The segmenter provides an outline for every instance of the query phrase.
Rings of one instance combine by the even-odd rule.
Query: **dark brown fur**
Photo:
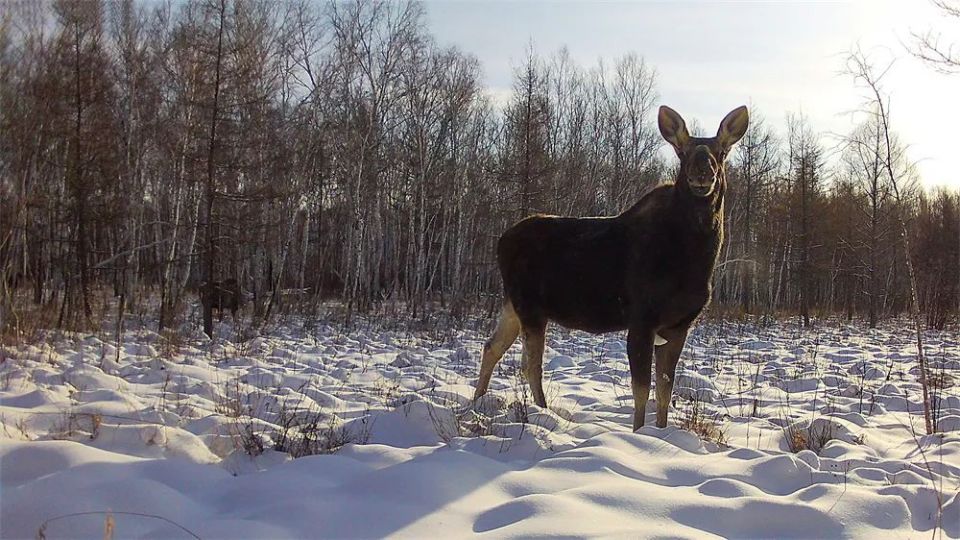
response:
[[[215,309],[219,310],[219,318],[222,319],[224,309],[230,310],[233,317],[236,318],[237,312],[241,305],[242,301],[241,289],[237,280],[232,278],[226,280],[209,282],[202,284],[199,290],[200,301],[204,308]]]
[[[662,336],[668,343],[656,347],[658,425],[663,427],[672,390],[674,372],[689,329],[710,300],[712,275],[723,240],[723,203],[726,186],[722,163],[729,149],[731,137],[723,132],[714,138],[689,138],[680,119],[681,140],[669,140],[677,149],[681,164],[675,183],[657,187],[623,213],[615,217],[577,218],[538,215],[526,218],[505,232],[498,243],[498,262],[504,285],[505,305],[497,331],[485,347],[477,398],[485,392],[493,366],[519,332],[524,335],[524,371],[538,405],[547,406],[541,383],[543,338],[548,320],[570,328],[596,333],[628,330],[628,349],[636,407],[634,430],[643,425],[645,404],[649,391],[655,336]],[[671,132],[668,119],[660,119],[665,138]]]

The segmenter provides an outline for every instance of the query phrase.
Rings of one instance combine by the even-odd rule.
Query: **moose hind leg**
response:
[[[687,330],[683,330],[672,333],[665,344],[657,347],[655,352],[656,360],[656,381],[657,427],[666,427],[670,402],[672,398],[676,367],[687,336]]]
[[[545,337],[546,323],[528,325],[524,324],[522,330],[523,347],[522,366],[524,375],[530,387],[535,403],[540,407],[546,407],[546,401],[542,381],[543,368],[542,359],[545,343]]]
[[[486,393],[494,369],[496,365],[518,336],[520,331],[520,323],[511,303],[507,300],[504,304],[494,333],[484,346],[482,356],[479,376],[475,392],[474,399],[478,399]]]

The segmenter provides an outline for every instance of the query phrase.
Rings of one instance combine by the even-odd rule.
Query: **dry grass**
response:
[[[182,349],[185,345],[186,340],[182,333],[172,328],[164,328],[160,333],[157,352],[161,358],[170,360],[181,354]]]
[[[814,420],[789,424],[783,428],[784,436],[790,451],[796,453],[805,450],[809,450],[819,454],[828,443],[833,440],[840,440],[837,431],[839,425],[825,417],[821,417],[822,421],[818,422]],[[863,435],[852,439],[853,444],[865,444]]]
[[[224,391],[218,395],[214,410],[232,420],[231,434],[235,442],[235,447],[252,456],[261,455],[267,448],[286,453],[295,458],[320,454],[333,454],[347,444],[364,444],[369,441],[372,429],[369,411],[364,412],[356,421],[348,423],[335,414],[325,411],[314,402],[306,399],[302,393],[308,382],[300,386],[296,391],[301,397],[293,404],[283,401],[274,402],[270,397],[277,394],[254,388],[249,392],[237,377],[224,384]]]
[[[200,540],[199,536],[182,525],[163,516],[138,512],[131,512],[107,510],[96,510],[59,515],[46,520],[39,526],[36,537],[40,540],[47,540],[48,528],[51,524],[59,521],[96,515],[100,515],[104,516],[104,540],[111,540],[116,530],[116,524],[115,515],[124,516],[153,519],[164,522],[178,529],[196,540]]]
[[[56,327],[58,316],[57,306],[51,303],[37,305],[20,294],[14,303],[6,321],[0,326],[0,344],[15,346],[32,344],[44,341],[44,335],[51,329]]]
[[[99,436],[102,423],[102,415],[98,414],[84,413],[77,413],[69,410],[63,412],[60,417],[52,426],[49,433],[51,438],[58,440],[67,440],[72,439],[79,435],[87,436],[90,440],[94,440]]]
[[[725,433],[721,426],[720,419],[715,415],[711,415],[707,414],[703,402],[698,399],[694,399],[687,401],[688,405],[682,408],[677,419],[677,424],[679,428],[696,434],[703,440],[713,442],[722,446],[727,446],[729,442]]]

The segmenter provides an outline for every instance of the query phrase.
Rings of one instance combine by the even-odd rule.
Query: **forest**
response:
[[[312,308],[333,302],[345,316],[385,309],[418,320],[441,310],[458,316],[495,308],[501,294],[494,249],[500,233],[527,214],[615,215],[674,174],[676,158],[663,152],[654,111],[671,97],[659,95],[657,70],[639,51],[581,66],[566,51],[518,51],[511,94],[501,99],[486,90],[482,64],[469,52],[437,43],[428,30],[426,9],[416,1],[319,3],[305,1],[205,0],[194,2],[64,1],[4,3],[0,10],[0,322],[10,328],[39,317],[48,326],[75,328],[95,322],[112,296],[120,312],[148,313],[164,328],[183,318],[201,283],[235,278],[252,299],[257,316],[267,317],[283,303]],[[960,192],[924,189],[907,149],[882,111],[866,106],[846,134],[824,135],[801,111],[787,112],[784,126],[764,119],[786,112],[751,109],[750,129],[727,163],[726,239],[715,276],[713,311],[728,316],[749,315],[860,318],[872,327],[909,309],[912,294],[906,257],[911,257],[924,324],[939,329],[956,321],[960,302]]]

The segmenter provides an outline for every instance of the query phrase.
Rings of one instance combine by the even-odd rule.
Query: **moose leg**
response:
[[[522,360],[522,367],[524,375],[531,389],[535,403],[540,407],[546,408],[546,401],[542,383],[542,375],[543,371],[542,360],[544,349],[546,324],[542,323],[522,324],[523,355]]]
[[[493,335],[484,345],[479,376],[475,392],[474,399],[478,399],[486,393],[494,368],[508,348],[513,344],[520,332],[520,323],[516,313],[510,301],[506,301],[503,306],[498,323]]]
[[[213,325],[213,318],[212,307],[208,304],[205,303],[203,306],[203,324],[204,332],[208,337],[212,339],[213,335],[212,327]]]
[[[631,384],[635,405],[635,410],[633,424],[633,431],[637,430],[644,425],[646,404],[649,398],[651,375],[651,368],[655,335],[653,329],[648,326],[640,326],[635,328],[631,328],[628,333],[627,344],[629,362],[631,373]]]
[[[656,392],[657,414],[656,426],[661,428],[666,427],[669,407],[672,397],[676,367],[687,337],[688,329],[684,329],[662,332],[667,342],[660,346],[656,347],[655,355],[656,359]]]

